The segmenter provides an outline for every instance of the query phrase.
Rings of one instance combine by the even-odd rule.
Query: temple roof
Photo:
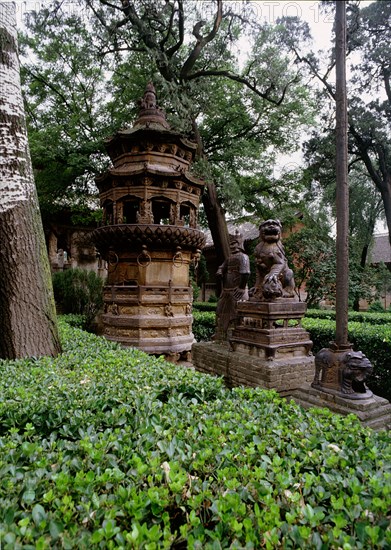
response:
[[[386,263],[391,263],[391,248],[388,233],[373,235],[373,245],[372,249],[369,254],[370,258],[370,263],[377,264],[381,262]]]

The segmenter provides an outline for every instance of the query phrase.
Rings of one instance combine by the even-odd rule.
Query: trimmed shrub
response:
[[[93,323],[96,316],[103,306],[103,291],[104,281],[95,272],[77,268],[54,273],[53,278],[53,287],[55,300],[64,314],[75,314],[82,315],[84,319],[84,323],[83,328],[88,330],[92,328]]]
[[[383,311],[384,312],[361,312],[349,311],[348,316],[349,321],[366,323],[379,325],[388,323],[391,324],[391,313]],[[306,313],[305,318],[312,318],[323,319],[336,320],[336,314],[335,310],[321,310],[309,309]]]
[[[192,330],[195,338],[197,342],[206,341],[210,341],[215,332],[216,326],[216,316],[215,311],[211,311],[203,310],[197,311],[197,309],[193,309],[193,323]]]
[[[178,548],[332,548],[377,549],[390,547],[391,533],[389,529],[391,441],[388,432],[376,433],[362,426],[354,416],[341,417],[326,410],[305,411],[300,407],[279,397],[275,392],[256,389],[226,389],[219,378],[203,375],[146,355],[142,351],[121,349],[118,345],[68,326],[60,322],[64,353],[59,357],[0,362],[1,443],[0,448],[0,539],[4,550],[23,548]]]
[[[216,312],[217,302],[213,303],[207,302],[193,302],[193,310],[202,312],[206,311],[211,312]]]

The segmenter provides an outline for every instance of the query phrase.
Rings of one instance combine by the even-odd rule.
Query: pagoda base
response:
[[[312,387],[308,384],[304,384],[299,388],[295,389],[290,395],[294,401],[305,408],[327,408],[334,412],[342,415],[355,414],[364,425],[376,430],[387,429],[391,429],[391,405],[388,400],[372,394],[372,396],[365,399],[355,400],[347,398],[341,396],[340,392],[324,391]]]
[[[191,298],[191,288],[163,284],[158,286],[143,287],[138,285],[114,285],[105,287],[104,291],[105,311],[102,316],[103,336],[124,346],[137,348],[153,355],[164,355],[167,360],[174,361],[182,360],[189,361],[191,356],[191,348],[195,340],[192,331]]]

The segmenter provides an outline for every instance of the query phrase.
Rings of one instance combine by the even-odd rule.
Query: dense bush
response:
[[[101,548],[155,549],[160,548],[331,548],[358,549],[391,547],[391,532],[389,528],[391,441],[388,433],[375,433],[361,426],[355,417],[341,417],[326,410],[307,411],[278,397],[274,392],[241,388],[229,391],[220,380],[149,357],[137,350],[126,350],[95,336],[61,324],[64,353],[56,359],[48,358],[0,362],[0,400],[1,422],[0,457],[0,537],[2,549]]]
[[[211,340],[215,332],[216,318],[215,312],[205,311],[198,311],[195,309],[193,309],[193,325],[192,330],[195,338],[197,342],[206,341]]]
[[[53,285],[55,301],[59,306],[62,313],[82,315],[84,320],[84,328],[90,329],[96,316],[103,305],[103,289],[104,281],[95,272],[77,268],[56,272],[53,276]]]
[[[383,312],[376,312],[362,311],[364,312],[349,311],[348,315],[349,321],[359,322],[363,323],[380,325],[383,324],[391,323],[391,312],[384,312],[384,309]],[[329,310],[309,309],[306,313],[306,318],[311,318],[326,319],[335,320],[336,316],[335,310]]]

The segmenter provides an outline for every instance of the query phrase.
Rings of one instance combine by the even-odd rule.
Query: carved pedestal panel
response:
[[[158,285],[107,285],[104,290],[105,313],[103,314],[104,336],[125,346],[136,347],[152,354],[165,354],[169,359],[176,360],[180,359],[188,360],[191,347],[193,343],[191,306],[192,298],[192,288],[163,283]]]
[[[301,327],[301,320],[306,310],[306,303],[282,298],[269,302],[238,302],[237,307],[237,322],[229,341],[233,350],[270,360],[282,358],[309,356],[312,346],[312,342],[307,331]]]

